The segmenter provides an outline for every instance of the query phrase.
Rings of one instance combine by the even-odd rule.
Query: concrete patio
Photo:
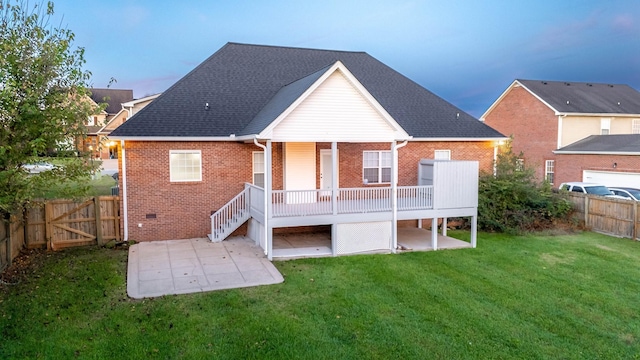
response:
[[[127,283],[127,294],[133,298],[144,298],[246,287],[275,284],[283,282],[283,277],[252,239],[242,236],[236,236],[215,244],[206,238],[145,242],[131,246],[129,253]],[[297,234],[276,235],[274,239],[274,254],[284,253],[278,260],[284,260],[308,257],[331,257],[331,242],[330,235],[323,233],[301,233]],[[399,252],[408,251],[431,251],[431,231],[417,228],[398,228]],[[472,248],[470,243],[438,234],[438,250],[447,249]]]
[[[282,283],[284,279],[275,267],[265,256],[261,249],[250,239],[243,237],[234,237],[219,243],[213,243],[205,238],[146,242],[133,245],[129,250],[127,285],[127,294],[133,298],[142,298],[176,294],[181,294]]]

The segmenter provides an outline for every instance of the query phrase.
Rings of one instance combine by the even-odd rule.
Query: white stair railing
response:
[[[250,218],[250,194],[250,188],[246,187],[245,189],[212,215],[211,216],[211,234],[208,235],[210,240],[214,242],[219,242],[225,239],[243,224]]]

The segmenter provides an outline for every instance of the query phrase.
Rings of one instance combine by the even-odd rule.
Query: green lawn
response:
[[[509,236],[481,233],[478,248],[397,255],[374,255],[275,262],[286,281],[278,285],[140,300],[126,298],[126,251],[90,248],[44,254],[37,274],[15,286],[5,286],[0,294],[0,358],[130,358],[315,359],[550,359],[619,359],[640,357],[640,243],[591,233],[562,236]],[[454,236],[465,237],[465,233],[455,232]]]

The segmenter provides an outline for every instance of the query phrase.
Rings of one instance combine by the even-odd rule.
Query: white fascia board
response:
[[[401,140],[406,140],[411,138],[409,135],[397,122],[377,101],[344,65],[340,61],[336,61],[327,71],[284,111],[268,126],[256,137],[261,138],[271,138],[274,129],[324,82],[330,76],[336,71],[340,71],[345,77],[365,98],[387,122],[394,129],[396,133],[395,137]]]
[[[635,156],[640,155],[640,152],[627,152],[605,151],[568,151],[557,150],[553,151],[554,154],[565,155],[601,155],[622,155]]]
[[[152,100],[160,96],[163,93],[160,93],[156,94],[148,96],[142,98],[129,101],[121,104],[122,107],[132,107],[137,104],[143,102],[150,100]]]
[[[103,132],[106,127],[117,118],[121,113],[125,111],[126,110],[122,109],[112,117],[98,132],[98,133]]]
[[[178,142],[201,141],[244,141],[253,140],[255,136],[253,135],[244,135],[246,136],[209,137],[174,137],[160,136],[156,137],[150,136],[110,136],[110,139],[115,139],[129,141],[169,141]]]
[[[409,139],[410,142],[474,142],[497,141],[504,141],[509,140],[509,137],[482,138],[414,138]]]

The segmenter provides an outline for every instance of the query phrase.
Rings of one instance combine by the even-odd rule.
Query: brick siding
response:
[[[139,241],[194,238],[206,236],[210,231],[210,215],[243,190],[246,182],[252,183],[252,152],[262,150],[253,144],[230,142],[144,142],[126,141],[127,184],[129,239]],[[433,158],[435,150],[451,150],[451,159],[456,160],[478,160],[482,171],[491,171],[493,162],[493,142],[412,142],[399,150],[399,185],[415,185],[417,181],[418,161],[423,158]],[[391,143],[339,143],[339,187],[362,187],[362,152],[368,150],[390,150]],[[170,150],[200,150],[202,154],[202,182],[172,183],[170,179],[168,160]],[[283,189],[283,158],[282,143],[273,143],[273,189]],[[331,149],[331,143],[316,143],[316,172],[320,175],[320,149]],[[242,227],[235,234],[246,233],[246,227]],[[122,195],[122,181],[124,177],[120,175],[120,186]],[[118,169],[122,175],[121,162]],[[320,186],[318,176],[316,187]]]
[[[640,172],[640,156],[626,155],[588,155],[576,154],[574,155],[564,154],[557,155],[556,166],[556,187],[564,182],[579,181],[583,181],[583,171],[588,170],[617,172]],[[612,167],[615,162],[617,167]]]
[[[556,156],[552,151],[557,149],[558,125],[558,118],[551,109],[522,87],[513,87],[484,119],[486,124],[507,136],[513,136],[513,150],[515,154],[522,152],[524,155],[525,165],[535,169],[536,176],[540,181],[545,177],[545,160],[556,160]],[[556,161],[556,169],[561,169]],[[556,177],[555,184],[560,184]]]

